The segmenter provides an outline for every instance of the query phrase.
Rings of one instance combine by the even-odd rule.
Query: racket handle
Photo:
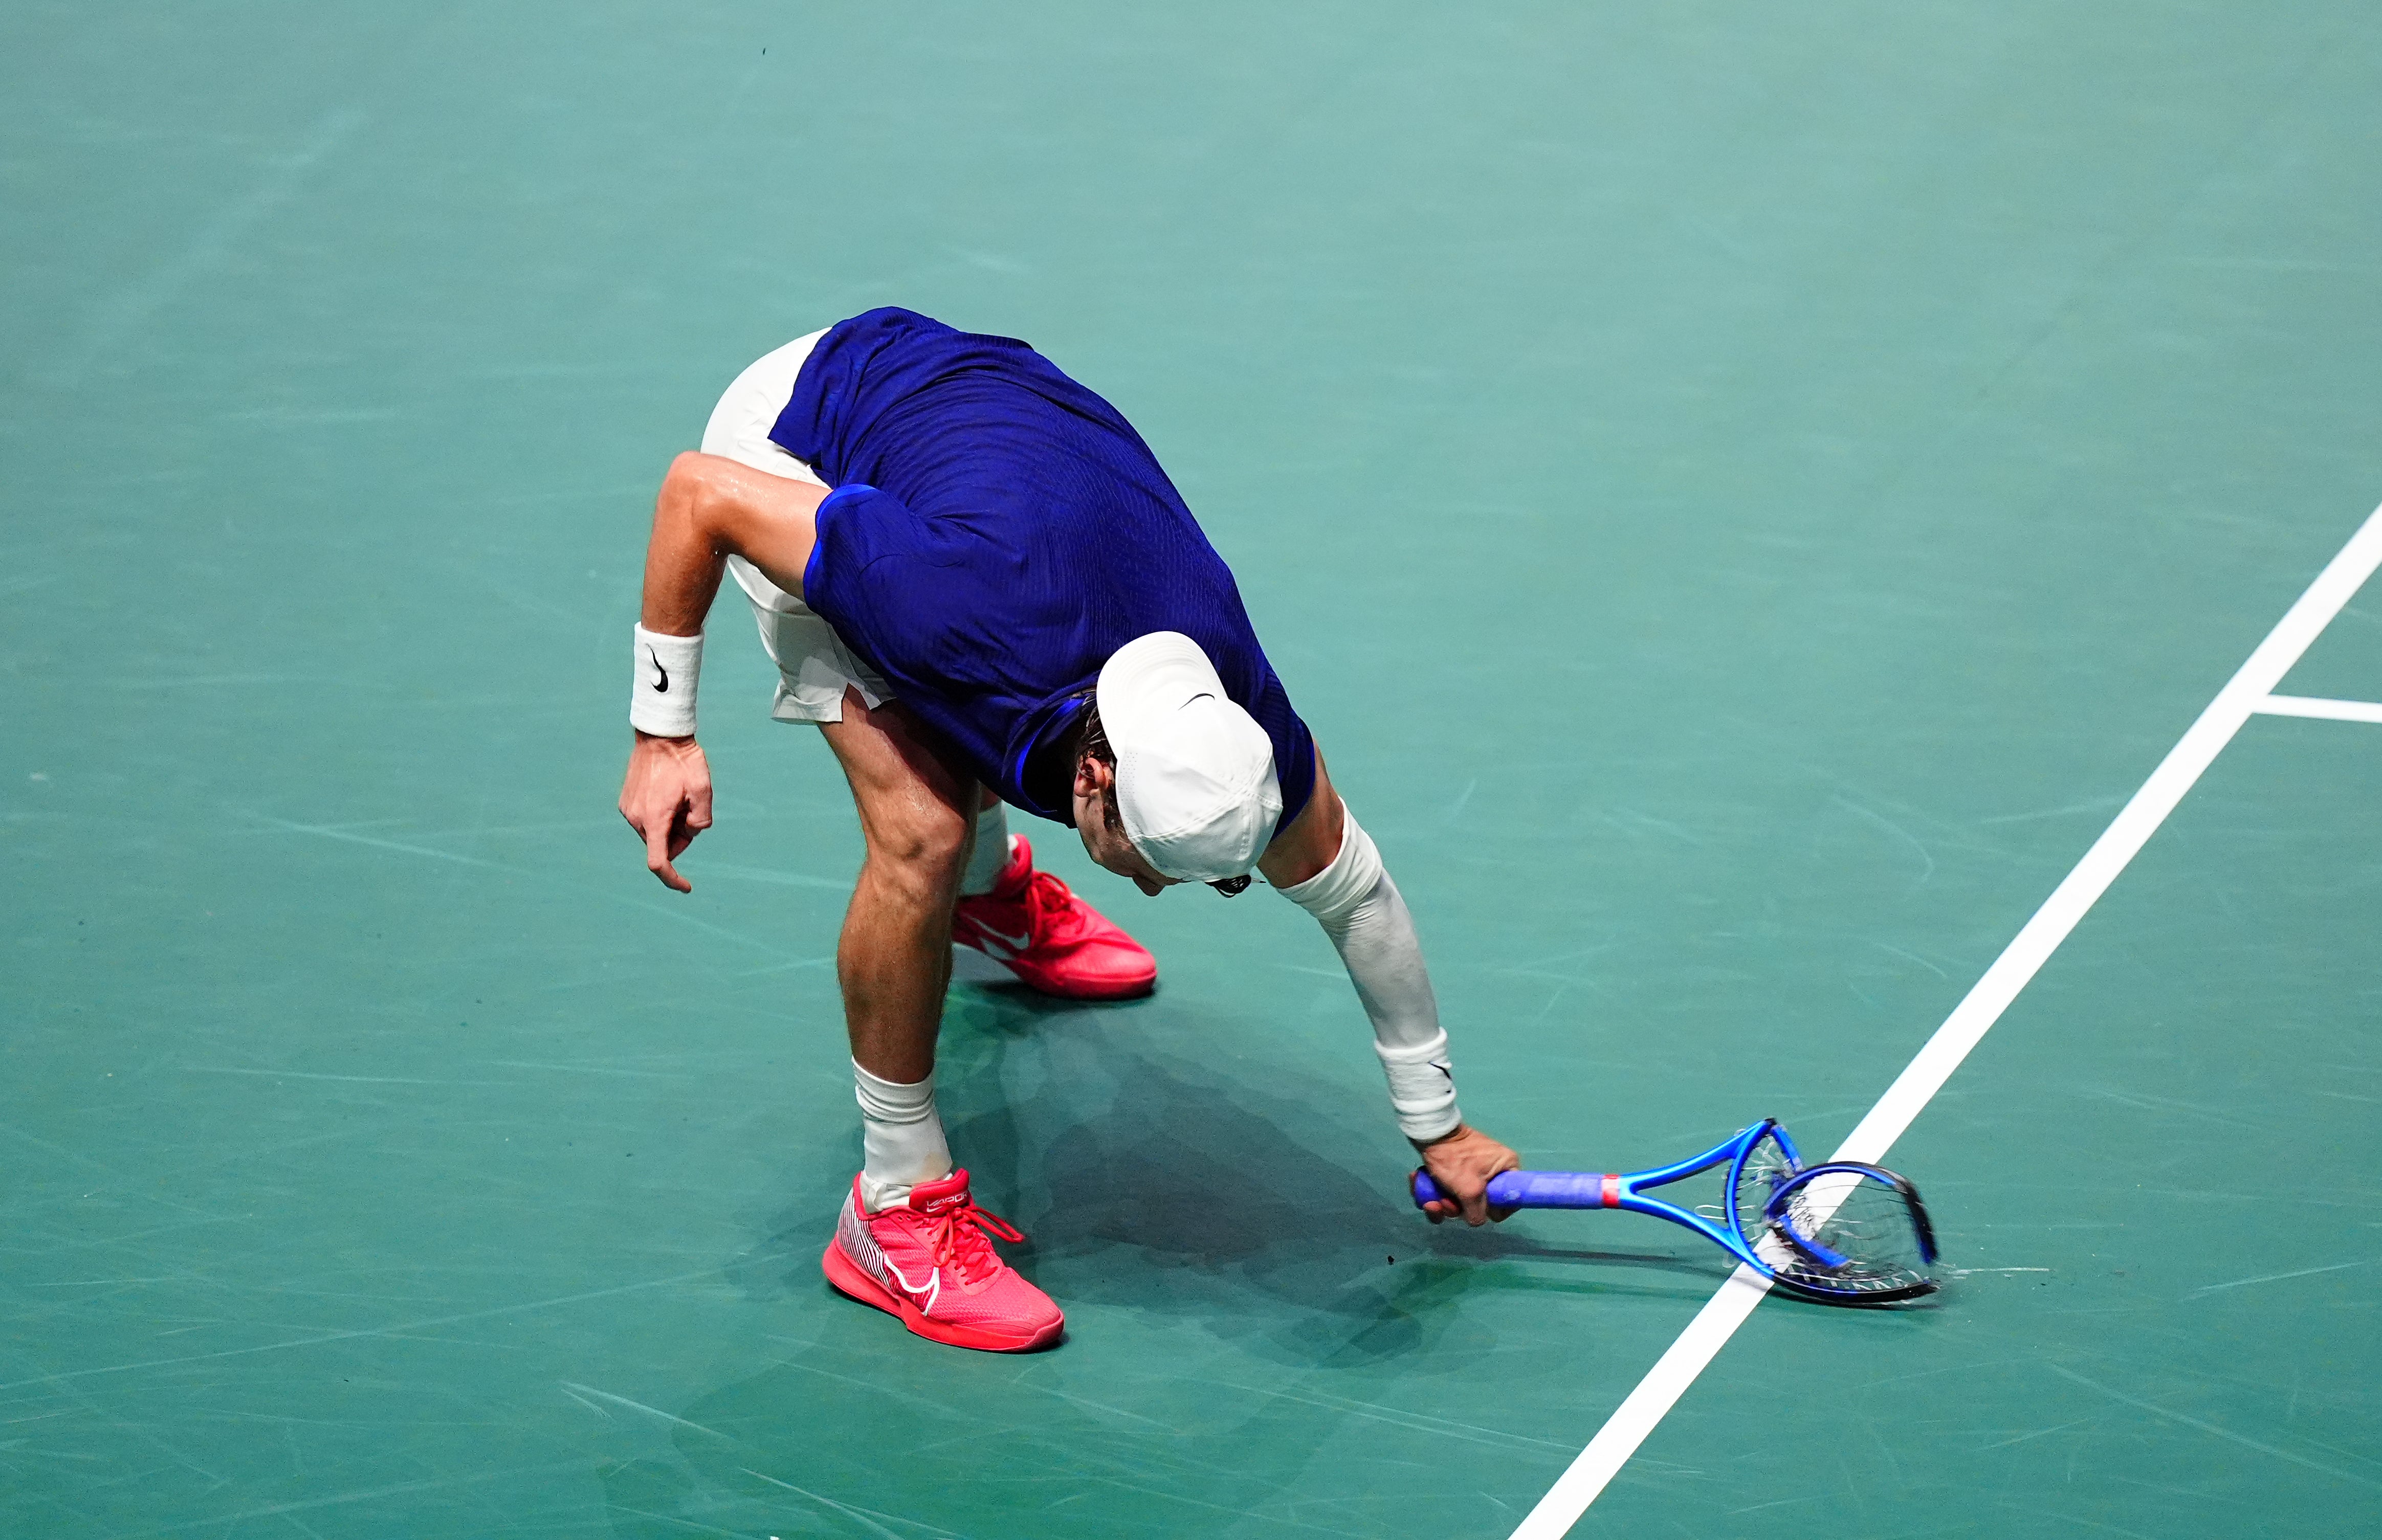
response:
[[[1576,1209],[1617,1206],[1619,1179],[1605,1174],[1538,1171],[1507,1171],[1492,1178],[1486,1194],[1492,1206],[1509,1208],[1560,1208]],[[1417,1169],[1412,1178],[1413,1199],[1418,1207],[1444,1196],[1426,1170]]]

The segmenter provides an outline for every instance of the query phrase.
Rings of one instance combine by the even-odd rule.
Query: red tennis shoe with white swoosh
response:
[[[841,1212],[836,1236],[822,1256],[823,1272],[839,1291],[898,1316],[911,1332],[941,1343],[990,1351],[1025,1351],[1057,1341],[1063,1328],[1063,1314],[1049,1297],[1001,1261],[991,1247],[988,1233],[1013,1242],[1025,1238],[1005,1221],[973,1204],[967,1172],[964,1168],[942,1179],[915,1186],[907,1197],[872,1214],[866,1208],[857,1177]]]
[[[1158,968],[1150,953],[1073,892],[1062,878],[1033,869],[1031,844],[1021,836],[990,893],[959,899],[954,915],[952,939],[999,960],[1026,984],[1050,995],[1080,999],[1126,998],[1150,993]]]

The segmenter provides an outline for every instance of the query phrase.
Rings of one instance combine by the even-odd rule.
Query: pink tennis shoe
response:
[[[1083,999],[1116,999],[1147,995],[1153,988],[1158,966],[1149,952],[1073,892],[1061,877],[1033,869],[1031,844],[1021,836],[990,893],[959,899],[954,914],[952,939],[994,958],[1030,987],[1053,996]]]
[[[1002,1219],[973,1204],[966,1170],[915,1187],[908,1196],[871,1215],[863,1203],[858,1177],[842,1208],[836,1236],[822,1256],[822,1270],[837,1290],[898,1316],[911,1332],[941,1343],[990,1351],[1026,1351],[1056,1341],[1063,1329],[1063,1315],[1052,1300],[999,1259],[988,1236],[1018,1242],[1025,1237]]]

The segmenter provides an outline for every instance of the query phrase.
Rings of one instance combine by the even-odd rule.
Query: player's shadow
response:
[[[1219,1031],[1197,1012],[1160,1000],[1093,1008],[993,987],[955,992],[946,1019],[938,1086],[957,1156],[972,1167],[982,1201],[1001,1193],[1031,1240],[1012,1260],[1062,1301],[1116,1304],[1196,1318],[1217,1335],[1303,1364],[1362,1363],[1412,1351],[1468,1329],[1489,1347],[1486,1329],[1466,1326],[1455,1302],[1480,1289],[1704,1297],[1728,1269],[1704,1255],[1548,1246],[1521,1228],[1430,1225],[1412,1206],[1399,1176],[1414,1163],[1374,1089],[1318,1077],[1288,1043],[1276,1052],[1243,1030]],[[1595,1264],[1582,1272],[1526,1264]]]

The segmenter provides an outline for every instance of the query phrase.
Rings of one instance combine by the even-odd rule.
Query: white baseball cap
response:
[[[1096,696],[1103,730],[1116,756],[1118,806],[1128,839],[1159,874],[1182,880],[1212,882],[1246,874],[1271,836],[1283,807],[1271,740],[1248,712],[1229,698],[1212,663],[1194,640],[1180,632],[1159,631],[1138,637],[1114,652],[1099,675]]]

